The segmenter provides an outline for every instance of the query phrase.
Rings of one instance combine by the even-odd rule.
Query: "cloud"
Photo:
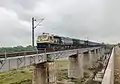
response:
[[[119,34],[120,36],[119,30],[120,32],[119,26],[120,28],[119,21],[120,19],[119,14],[120,16],[119,7],[119,1],[115,0],[66,0],[7,0],[7,3],[5,0],[1,0],[0,7],[1,14],[0,15],[0,25],[0,35],[1,33],[0,39],[2,39],[1,44],[2,45],[6,45],[10,46],[22,44],[21,45],[31,44],[31,17],[35,16],[36,19],[43,17],[46,19],[41,23],[42,25],[35,29],[35,37],[37,37],[40,33],[45,32],[47,32],[63,36],[73,37],[75,38],[86,39],[87,37],[91,40],[97,41],[100,42],[114,43],[119,41]],[[9,40],[9,43],[6,41]],[[5,33],[2,32],[5,31]]]
[[[28,44],[30,40],[29,38],[30,36],[30,32],[28,28],[29,28],[29,25],[27,23],[23,22],[20,21],[17,17],[16,13],[12,11],[4,9],[5,8],[0,8],[1,13],[0,16],[0,37],[1,41],[0,39],[1,46],[3,45],[7,46],[11,46],[18,45]]]

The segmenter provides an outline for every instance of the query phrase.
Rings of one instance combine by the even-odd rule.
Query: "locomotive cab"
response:
[[[37,43],[54,43],[54,40],[53,35],[48,34],[50,33],[43,33],[43,34],[38,36],[37,41]]]
[[[43,33],[43,34],[38,36],[37,41],[37,46],[38,50],[40,48],[46,48],[50,47],[50,44],[54,43],[54,39],[53,35],[51,35],[48,33]]]

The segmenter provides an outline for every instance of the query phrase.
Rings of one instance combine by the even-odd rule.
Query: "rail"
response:
[[[108,65],[105,72],[102,82],[102,84],[114,84],[114,49],[113,47],[112,51],[108,64]]]

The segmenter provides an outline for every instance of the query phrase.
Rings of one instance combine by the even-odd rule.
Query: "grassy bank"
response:
[[[31,84],[32,77],[33,67],[25,67],[27,68],[22,68],[18,70],[12,70],[8,72],[2,73],[0,73],[0,84]]]
[[[31,84],[32,82],[33,71],[33,67],[25,67],[27,68],[22,68],[18,70],[12,70],[8,72],[0,73],[0,84]],[[60,80],[68,78],[67,77],[67,66],[68,62],[65,60],[59,60],[55,61],[55,64],[58,68],[57,72],[58,71],[57,75],[58,73],[58,78],[56,79]]]

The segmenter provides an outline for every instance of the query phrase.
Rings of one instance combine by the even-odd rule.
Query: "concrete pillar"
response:
[[[54,62],[44,62],[46,63],[42,63],[35,65],[35,67],[33,77],[33,84],[56,84],[56,72]]]
[[[87,51],[89,52],[85,52],[83,58],[83,66],[84,70],[88,70],[89,66],[90,67],[92,59],[91,56],[91,51]]]
[[[57,81],[56,76],[56,71],[55,62],[50,62],[49,65],[49,80],[50,84],[56,84],[56,79]]]
[[[93,55],[91,51],[89,49],[88,53],[89,61],[88,60],[89,64],[89,68],[91,68],[93,64],[92,57],[93,59]]]
[[[105,66],[106,66],[109,59],[109,54],[106,54],[106,58],[103,64],[105,68]]]
[[[47,84],[47,79],[46,81],[47,75],[47,70],[46,72],[47,66],[46,68],[46,63],[41,63],[36,65],[35,66],[34,73],[33,84]]]
[[[105,48],[102,48],[102,53],[101,53],[104,60],[105,58]]]
[[[106,55],[105,54],[105,49],[104,48],[100,48],[99,51],[100,59],[103,60],[104,59]]]
[[[79,69],[79,73],[82,79],[84,77],[84,73],[83,64],[84,66],[83,61],[83,55],[84,57],[83,53],[79,54],[78,55],[78,59]]]
[[[101,57],[103,57],[102,54],[103,56],[103,51],[101,47],[100,49]]]
[[[91,67],[92,69],[93,64],[97,61],[98,57],[97,52],[96,50],[91,50],[93,51],[89,50],[88,53],[89,60],[88,61],[89,65],[88,63],[90,69]]]
[[[97,49],[97,53],[98,59],[99,61],[101,57],[101,54],[100,49]]]
[[[94,53],[94,61],[95,63],[98,59],[97,50],[95,48]]]
[[[69,66],[68,73],[68,77],[72,79],[72,78],[75,79],[81,79],[83,76],[83,61],[82,63],[83,58],[83,54],[77,54],[79,55],[74,55],[69,57]]]

